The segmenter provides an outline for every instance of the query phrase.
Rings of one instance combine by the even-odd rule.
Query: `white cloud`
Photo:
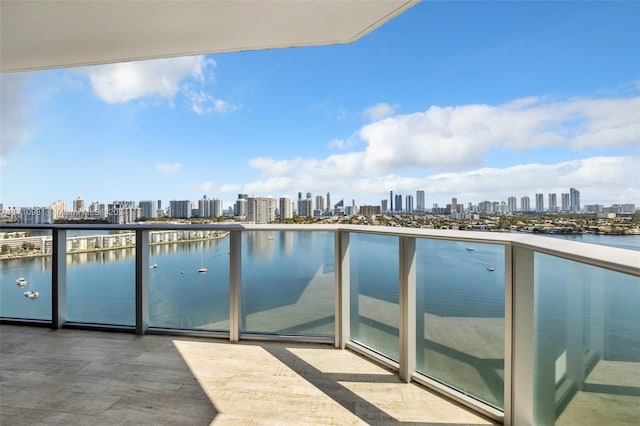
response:
[[[371,121],[376,121],[393,116],[398,108],[398,105],[390,105],[384,102],[376,104],[365,109],[362,114],[365,118]]]
[[[160,163],[156,164],[156,169],[161,172],[169,175],[173,175],[179,173],[181,170],[182,165],[178,162],[179,163],[168,164],[170,163]]]
[[[205,182],[194,185],[195,189],[204,192],[213,192],[216,188],[213,182],[209,181]]]
[[[428,208],[433,203],[445,203],[455,196],[460,202],[476,204],[482,200],[499,201],[505,200],[510,196],[516,196],[519,201],[522,196],[534,197],[535,193],[552,193],[568,192],[570,187],[577,187],[582,192],[582,203],[606,203],[635,202],[640,204],[640,157],[594,157],[545,165],[534,163],[501,168],[478,168],[470,171],[441,173],[428,176],[402,176],[391,174],[344,179],[340,174],[318,179],[314,176],[299,174],[291,176],[274,176],[248,183],[244,187],[244,192],[259,194],[295,194],[299,191],[323,194],[329,190],[336,199],[358,197],[356,204],[379,203],[380,199],[387,198],[390,190],[404,195],[414,194],[417,189],[425,190]]]
[[[186,100],[191,110],[197,114],[226,113],[234,111],[240,107],[218,98],[213,95],[206,90],[206,84],[214,82],[213,70],[216,66],[216,62],[203,56],[183,57],[131,62],[95,66],[82,69],[88,74],[94,93],[103,101],[111,104],[124,103],[134,100],[139,100],[145,105],[149,104],[156,105],[164,103],[172,106],[177,95],[181,94]]]
[[[240,107],[237,105],[233,105],[220,99],[218,99],[202,90],[196,90],[188,86],[183,92],[191,104],[191,110],[199,115],[210,114],[216,112],[222,114],[234,111]]]
[[[637,145],[640,140],[640,97],[625,99],[574,99],[546,103],[543,99],[527,98],[496,106],[482,105],[469,105],[453,107],[432,106],[427,111],[397,116],[366,125],[360,131],[360,136],[367,144],[362,170],[369,172],[376,171],[384,173],[400,169],[413,167],[438,171],[454,170],[482,165],[486,154],[492,149],[515,150],[530,150],[551,146],[562,146],[574,149],[623,147]]]
[[[203,82],[208,71],[208,67],[214,67],[216,63],[201,56],[186,57],[130,62],[102,65],[86,68],[94,91],[99,98],[108,103],[123,103],[135,99],[147,97],[160,97],[165,99],[172,100],[178,91],[182,80],[190,78]]]
[[[32,138],[35,133],[35,130],[30,122],[29,117],[31,111],[30,107],[31,103],[25,89],[29,78],[28,74],[22,73],[16,73],[14,74],[2,74],[0,77],[0,113],[1,117],[0,130],[0,165],[4,164],[8,156],[22,146],[28,143]]]

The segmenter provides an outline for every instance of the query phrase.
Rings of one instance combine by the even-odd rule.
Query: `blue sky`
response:
[[[424,189],[427,205],[448,203],[453,196],[464,204],[526,196],[538,193],[564,193],[572,186],[580,190],[582,204],[640,203],[640,2],[423,2],[353,44],[213,55],[18,74],[3,74],[1,80],[0,202],[7,206],[43,206],[60,199],[70,202],[77,197],[107,203],[114,200],[179,199],[221,198],[227,208],[239,193],[296,197],[298,193],[331,194],[332,202],[355,199],[356,204],[377,204],[390,193],[413,194]]]

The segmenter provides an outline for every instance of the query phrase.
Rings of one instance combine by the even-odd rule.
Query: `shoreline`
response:
[[[156,246],[174,244],[181,244],[199,242],[215,240],[224,238],[228,236],[230,231],[221,231],[222,234],[210,237],[183,240],[165,241],[149,243],[149,246]],[[67,251],[66,255],[82,254],[116,250],[123,250],[135,248],[135,244],[131,245],[119,246],[114,247],[79,249]],[[0,260],[8,260],[23,259],[44,257],[48,257],[52,256],[52,253],[24,253],[20,254],[0,255]]]

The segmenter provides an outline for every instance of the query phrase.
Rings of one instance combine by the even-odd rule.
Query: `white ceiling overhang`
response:
[[[239,51],[348,43],[360,38],[417,3],[418,0],[215,0],[206,1],[186,0],[139,0],[135,1],[73,0],[0,0],[0,71],[11,72],[80,66],[149,59]]]

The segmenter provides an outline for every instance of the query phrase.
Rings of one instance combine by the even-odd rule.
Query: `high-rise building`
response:
[[[192,218],[192,208],[190,200],[170,200],[170,217],[175,218]]]
[[[548,209],[549,212],[556,212],[558,211],[557,204],[557,194],[555,193],[549,193],[548,196],[548,200],[549,204]]]
[[[277,205],[276,199],[271,197],[251,196],[247,198],[247,221],[253,223],[268,223],[275,220],[275,212]]]
[[[450,214],[454,217],[457,213],[458,206],[457,199],[456,197],[452,197],[450,207]]]
[[[286,197],[283,197],[279,198],[279,215],[280,219],[289,219],[293,217],[293,215],[292,202],[290,198]]]
[[[49,206],[53,211],[53,218],[54,220],[59,219],[63,219],[66,211],[66,201],[62,200],[58,200],[54,202]]]
[[[215,217],[219,217],[223,216],[223,204],[222,200],[218,199],[212,199],[214,200],[210,200],[210,201],[212,205],[212,215]]]
[[[25,224],[31,225],[38,224],[53,224],[54,222],[53,215],[54,213],[52,208],[44,207],[33,207],[29,208],[20,208],[20,223]]]
[[[416,210],[420,213],[424,213],[425,209],[425,191],[423,190],[420,190],[416,191]]]
[[[141,216],[141,209],[137,207],[135,202],[131,201],[115,201],[112,203],[108,204],[107,213],[108,224],[122,224],[133,223],[139,220]],[[188,202],[189,208],[189,214],[190,212],[190,202]]]
[[[315,198],[315,209],[322,211],[326,210],[325,209],[324,202],[324,197],[320,195],[317,195]]]
[[[395,211],[397,212],[401,212],[403,211],[402,196],[401,194],[396,194],[395,197],[394,202],[395,200]]]
[[[561,211],[566,212],[570,211],[570,194],[568,193],[562,193],[561,196]]]
[[[246,194],[239,194],[234,206],[234,215],[241,218],[247,216],[247,197],[246,196],[242,197],[241,196]]]
[[[405,198],[405,210],[410,213],[411,212],[414,210],[414,199],[413,195],[406,195]]]
[[[395,211],[394,208],[394,200],[393,191],[390,191],[390,211]]]
[[[312,195],[310,192],[306,194],[306,198],[304,199],[302,198],[302,194],[300,191],[298,194],[298,198],[297,215],[303,217],[312,217],[313,215]]]
[[[540,193],[536,193],[535,195],[536,201],[536,212],[540,213],[544,212],[544,194]]]
[[[202,199],[198,201],[198,209],[199,217],[205,218],[206,217],[211,217],[213,214],[212,210],[212,206],[210,202],[211,200],[208,199],[206,195],[204,195]]]
[[[512,196],[509,196],[507,200],[507,211],[512,213],[517,211],[517,201],[516,197]]]
[[[570,210],[573,212],[578,212],[581,210],[580,205],[580,193],[577,189],[573,188],[570,188]]]
[[[141,212],[141,218],[153,218],[157,217],[157,207],[156,209],[157,204],[155,201],[147,200],[143,200],[138,203],[138,207],[140,208]]]
[[[326,209],[328,213],[331,209],[331,201],[330,194],[331,193],[327,192],[326,199]]]
[[[337,203],[335,204],[334,209],[334,214],[337,215],[342,215],[345,213],[344,200],[342,199]]]
[[[522,196],[520,202],[521,200],[521,210],[523,213],[527,213],[530,212],[530,197],[526,196]]]
[[[85,210],[85,204],[84,200],[79,197],[73,201],[73,211],[76,212],[84,212]]]
[[[381,202],[381,211],[384,213],[388,212],[388,200],[386,199],[382,199]]]

